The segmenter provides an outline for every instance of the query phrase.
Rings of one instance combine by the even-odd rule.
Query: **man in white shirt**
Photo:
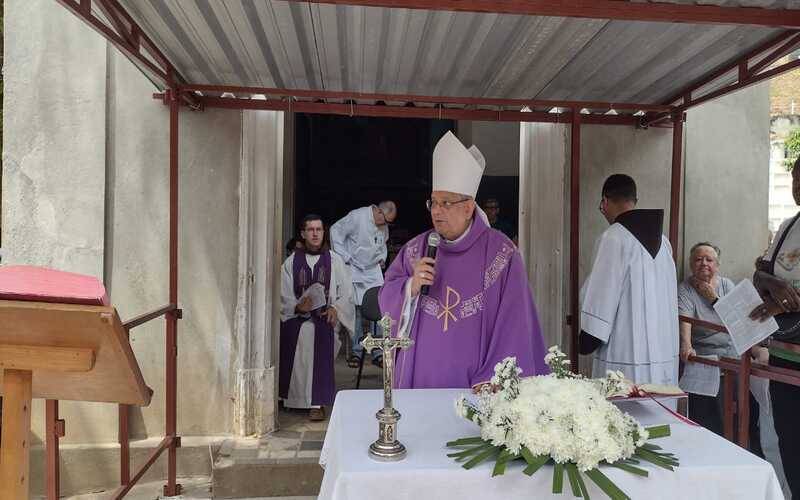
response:
[[[599,208],[610,226],[599,238],[591,272],[581,291],[580,348],[582,354],[593,353],[593,377],[603,377],[607,370],[618,370],[635,383],[677,385],[679,339],[676,271],[669,240],[662,235],[663,210],[647,210],[635,209],[637,201],[636,184],[628,175],[616,174],[609,177],[604,184]]]
[[[375,205],[355,209],[331,226],[330,232],[332,249],[341,256],[350,269],[353,283],[353,297],[355,304],[355,327],[352,333],[352,354],[347,363],[352,367],[356,367],[362,350],[360,343],[365,327],[361,312],[361,304],[365,292],[371,288],[383,285],[384,281],[382,270],[385,266],[387,256],[388,224],[394,221],[397,215],[396,203],[387,200]],[[376,364],[380,365],[380,352],[376,350],[372,360]]]

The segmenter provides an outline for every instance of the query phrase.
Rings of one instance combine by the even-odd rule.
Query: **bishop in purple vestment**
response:
[[[469,388],[486,383],[491,379],[495,365],[506,357],[515,357],[525,376],[549,373],[544,361],[545,351],[535,307],[521,256],[512,242],[502,233],[489,227],[484,214],[475,204],[474,198],[485,164],[482,156],[475,146],[468,150],[448,131],[434,150],[433,192],[428,203],[435,231],[442,237],[435,260],[425,256],[429,231],[414,238],[405,245],[389,268],[379,297],[381,309],[395,320],[393,334],[406,333],[416,342],[410,349],[398,352],[394,386],[401,388]],[[421,293],[423,285],[429,285],[428,295]]]

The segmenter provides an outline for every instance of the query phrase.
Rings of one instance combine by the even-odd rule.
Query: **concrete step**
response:
[[[163,481],[139,483],[125,496],[126,500],[207,500],[215,498],[211,490],[211,477],[181,478],[180,482],[183,486],[183,491],[181,495],[176,497],[166,497],[162,496]],[[112,500],[112,490],[95,493],[62,497],[62,500]],[[315,500],[317,496],[305,496],[301,497],[259,497],[243,498],[239,500]],[[45,500],[44,496],[38,497],[34,496],[32,500]]]
[[[62,495],[67,496],[100,491],[111,491],[119,485],[120,465],[120,451],[117,443],[103,443],[99,444],[61,444],[60,449],[60,489]],[[212,436],[202,437],[182,436],[181,446],[177,451],[177,468],[180,482],[180,477],[210,477],[213,455],[227,436]],[[31,446],[31,492],[33,496],[45,494],[46,482],[46,465],[45,450],[43,446]],[[132,441],[130,445],[131,475],[135,474],[148,459],[161,441],[161,437]],[[141,482],[156,482],[165,480],[167,473],[166,453],[164,453],[142,478]]]
[[[314,430],[288,431],[283,429],[260,439],[233,438],[225,440],[214,457],[212,469],[212,491],[215,498],[280,497],[315,496],[319,493],[323,472],[318,462],[326,431]]]

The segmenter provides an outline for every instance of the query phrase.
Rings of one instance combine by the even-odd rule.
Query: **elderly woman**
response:
[[[764,299],[764,304],[753,311],[752,317],[764,319],[775,314],[781,330],[774,335],[769,348],[769,364],[775,366],[800,371],[800,295],[797,290],[800,285],[800,224],[796,224],[799,214],[784,221],[780,227],[765,255],[757,261],[753,282]],[[770,388],[775,427],[778,435],[780,452],[789,487],[794,497],[800,496],[800,428],[797,424],[797,418],[800,413],[800,386],[771,381]],[[792,167],[792,190],[795,203],[800,205],[800,157]]]
[[[719,275],[720,249],[710,242],[700,242],[692,247],[689,254],[691,274],[678,288],[678,307],[680,315],[699,319],[708,322],[718,324],[723,324],[713,307],[717,299],[729,293],[735,286],[731,280]],[[733,358],[739,357],[728,334],[711,330],[681,320],[680,325],[680,356],[685,363],[691,355],[714,355]],[[723,435],[723,391],[719,390],[717,397],[694,394],[689,394],[689,417],[719,435]],[[751,394],[750,403],[754,406],[750,423],[750,450],[761,456],[758,427],[758,406]]]

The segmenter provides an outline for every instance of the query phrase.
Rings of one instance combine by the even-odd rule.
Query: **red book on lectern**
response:
[[[72,273],[42,267],[13,265],[15,266],[0,266],[0,300],[11,300],[90,305],[110,305],[104,286],[100,280],[91,276]]]

